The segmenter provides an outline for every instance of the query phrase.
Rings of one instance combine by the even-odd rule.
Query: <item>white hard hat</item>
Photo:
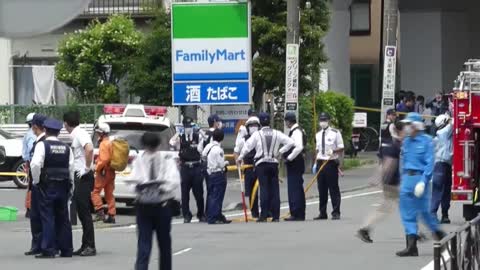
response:
[[[29,113],[26,117],[26,123],[30,123],[32,122],[35,115],[35,113]]]
[[[253,116],[249,118],[248,119],[245,124],[247,127],[247,125],[256,124],[260,125],[260,121],[258,117],[254,116]]]
[[[440,127],[442,127],[446,125],[449,120],[449,116],[445,114],[441,115],[440,114],[437,118],[436,116],[435,122],[435,126],[439,128]]]
[[[106,123],[99,123],[95,129],[95,132],[103,133],[107,134],[110,133],[110,126]]]

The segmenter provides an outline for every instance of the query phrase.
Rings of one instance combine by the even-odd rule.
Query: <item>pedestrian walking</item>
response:
[[[290,129],[289,136],[294,142],[294,148],[283,154],[287,171],[288,194],[290,214],[290,217],[285,218],[285,221],[305,221],[305,212],[306,206],[305,195],[303,185],[304,180],[303,175],[305,171],[305,163],[303,155],[304,148],[306,144],[306,136],[304,131],[297,123],[297,119],[294,113],[289,112],[285,114],[284,119],[287,127]]]
[[[58,249],[61,257],[72,257],[73,250],[72,241],[72,229],[70,221],[68,206],[69,202],[73,195],[74,185],[73,181],[74,177],[74,170],[73,165],[74,161],[73,154],[68,145],[59,141],[57,137],[63,127],[62,122],[54,119],[48,119],[43,123],[46,130],[46,139],[36,144],[34,153],[31,163],[31,167],[33,184],[39,189],[40,213],[42,224],[42,233],[41,254],[37,255],[36,258],[55,258]]]
[[[224,155],[224,151],[221,145],[225,135],[221,129],[214,129],[212,136],[212,140],[205,148],[202,153],[202,155],[207,161],[208,184],[207,193],[207,220],[209,224],[227,224],[232,222],[226,219],[222,212],[223,202],[227,185],[226,172],[226,167],[229,161],[225,161]]]
[[[237,165],[241,165],[246,155],[255,148],[256,153],[254,158],[255,160],[255,170],[259,180],[260,186],[260,195],[261,213],[257,222],[266,222],[270,210],[272,214],[272,222],[279,222],[280,212],[280,196],[279,192],[278,161],[277,157],[281,154],[287,152],[290,148],[294,147],[295,142],[290,138],[281,132],[270,127],[270,115],[267,113],[260,113],[259,116],[260,123],[262,127],[260,131],[253,133],[246,142],[237,160]]]
[[[198,132],[194,131],[192,123],[194,121],[189,117],[184,117],[183,121],[184,131],[182,134],[178,133],[170,140],[170,145],[176,147],[180,146],[179,156],[180,162],[181,187],[182,193],[182,211],[184,219],[184,223],[190,223],[192,219],[192,214],[189,206],[190,196],[190,192],[192,189],[197,205],[197,217],[200,222],[206,222],[204,199],[203,177],[202,173],[201,154],[198,150],[198,146],[200,142],[200,136]]]
[[[25,164],[25,172],[27,175],[28,183],[27,194],[26,192],[25,203],[26,213],[25,215],[28,219],[30,215],[31,201],[31,179],[29,171],[30,167],[31,154],[36,137],[32,129],[32,123],[35,113],[29,113],[26,118],[26,122],[29,128],[27,132],[24,136],[22,142],[22,158]]]
[[[417,242],[418,238],[418,227],[417,218],[421,216],[426,225],[433,233],[434,239],[438,240],[442,238],[445,234],[439,227],[436,217],[432,214],[429,206],[431,192],[428,183],[431,179],[434,165],[434,145],[431,137],[423,132],[425,127],[421,116],[417,113],[409,113],[403,121],[405,125],[404,130],[406,136],[402,143],[401,171],[400,200],[399,204],[401,219],[405,230],[407,247],[405,249],[396,253],[396,255],[401,257],[412,256],[418,256]]]
[[[332,212],[332,220],[339,220],[341,216],[340,208],[341,200],[341,196],[338,181],[339,154],[343,153],[344,148],[344,144],[342,136],[339,130],[330,127],[330,117],[328,113],[322,112],[319,117],[319,123],[321,130],[316,135],[316,151],[317,149],[315,168],[323,168],[318,175],[317,184],[319,195],[319,208],[320,214],[313,220],[323,220],[328,219],[327,210],[328,196],[329,192],[333,209]]]
[[[65,129],[69,132],[73,139],[71,147],[72,147],[74,157],[75,185],[73,200],[73,204],[76,208],[82,226],[83,234],[81,247],[72,254],[76,256],[96,256],[96,251],[94,229],[93,221],[91,213],[91,192],[93,191],[94,183],[94,175],[92,170],[93,152],[93,144],[90,135],[83,129],[79,126],[80,120],[80,115],[78,111],[68,111],[63,117]]]
[[[435,124],[437,128],[436,136],[434,140],[435,146],[435,166],[433,171],[432,188],[432,192],[431,211],[433,215],[437,216],[437,212],[440,205],[442,209],[442,217],[440,223],[445,224],[450,224],[449,214],[448,213],[450,206],[452,179],[452,164],[453,147],[452,143],[453,127],[450,117],[446,114],[438,116],[435,120]]]
[[[92,201],[96,213],[96,217],[95,221],[102,221],[105,223],[109,223],[114,224],[115,222],[116,211],[114,194],[113,194],[115,187],[115,170],[110,167],[110,164],[112,156],[112,144],[109,137],[110,127],[107,123],[99,123],[95,130],[96,131],[99,143],[99,152],[96,163],[95,170],[95,178],[94,189],[92,193]],[[108,207],[108,215],[106,218],[103,206],[103,201],[101,195],[102,190],[104,193],[104,197]]]
[[[251,167],[244,170],[244,174],[245,196],[249,198],[251,203],[250,207],[252,218],[259,218],[258,194],[257,190],[254,194],[253,192],[254,186],[257,180],[257,178],[254,167],[255,163],[254,158],[256,154],[255,148],[248,153],[244,157],[243,161],[244,165],[251,165]],[[260,121],[257,116],[252,116],[245,122],[246,133],[242,139],[236,142],[234,152],[235,159],[237,159],[241,152],[246,142],[252,135],[260,129]],[[251,199],[253,195],[253,203]]]
[[[29,174],[29,186],[31,190],[30,209],[30,225],[32,238],[31,242],[31,246],[30,250],[24,253],[26,256],[37,255],[41,253],[42,229],[42,223],[40,213],[40,193],[37,187],[32,184],[33,180],[30,169]],[[36,137],[36,139],[31,149],[30,154],[30,160],[33,156],[36,144],[46,139],[45,138],[44,122],[46,119],[46,117],[40,114],[35,114],[32,120],[32,130]]]
[[[130,183],[134,184],[136,193],[136,208],[137,234],[138,238],[137,249],[137,256],[135,266],[135,270],[148,270],[152,246],[153,231],[155,232],[159,249],[159,270],[172,270],[172,264],[171,230],[172,210],[170,207],[172,200],[177,201],[180,199],[180,176],[175,159],[174,154],[157,151],[161,142],[160,137],[156,134],[152,132],[146,132],[141,139],[145,152],[136,158],[133,163]]]

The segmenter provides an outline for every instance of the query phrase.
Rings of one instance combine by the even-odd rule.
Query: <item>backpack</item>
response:
[[[111,143],[112,147],[112,154],[111,158],[110,167],[116,171],[123,171],[127,167],[129,158],[129,151],[130,151],[128,142],[124,139],[119,138],[115,138]]]

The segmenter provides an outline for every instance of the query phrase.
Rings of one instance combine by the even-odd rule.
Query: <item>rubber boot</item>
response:
[[[396,253],[397,256],[402,257],[411,257],[418,256],[418,251],[416,241],[417,243],[417,236],[415,235],[407,235],[406,237],[407,245],[406,249],[403,250]]]

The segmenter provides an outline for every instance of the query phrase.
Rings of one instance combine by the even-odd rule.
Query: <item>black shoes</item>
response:
[[[440,222],[442,224],[450,224],[451,222],[448,216],[448,215],[446,216],[442,216],[442,218]]]
[[[407,235],[406,237],[407,245],[406,249],[403,250],[396,253],[397,256],[402,257],[414,257],[418,256],[418,250],[416,242],[417,242],[417,235]]]
[[[325,214],[325,215],[320,214],[320,215],[314,218],[314,220],[327,220],[328,219],[328,215]]]
[[[184,217],[184,222],[185,224],[190,223],[191,223],[192,217],[191,216],[188,216]]]
[[[256,222],[259,223],[263,223],[267,222],[267,219],[265,218],[259,217],[261,218],[258,218]]]
[[[361,240],[366,243],[373,243],[373,241],[370,236],[370,233],[368,229],[363,228],[363,229],[358,230],[356,236]]]
[[[74,252],[73,251],[73,256],[79,256],[83,257],[94,256],[96,255],[96,249],[94,248],[89,247],[83,248],[83,247],[78,250]]]
[[[27,209],[25,214],[25,218],[29,219],[30,217],[30,209]]]
[[[279,219],[277,218],[273,218],[271,222],[276,223],[280,222],[279,221]]]
[[[198,217],[199,222],[202,223],[206,223],[207,221],[206,217],[205,216],[202,216]]]
[[[332,220],[340,220],[341,219],[339,214],[334,214],[336,215],[332,215]]]
[[[208,223],[210,224],[214,224],[218,225],[229,224],[233,221],[230,220],[218,220],[213,223]]]
[[[28,251],[23,254],[26,256],[38,255],[41,254],[41,251],[31,250]]]
[[[106,218],[102,221],[107,224],[114,224],[116,223],[115,218],[114,216],[108,215],[107,218]]]
[[[284,219],[284,221],[305,221],[305,218],[300,218],[292,216],[289,217]]]
[[[39,254],[34,257],[37,259],[51,259],[55,258],[55,255],[53,254],[50,255],[46,254]]]
[[[75,251],[72,253],[74,257],[75,256],[80,256],[80,255],[84,250],[86,248],[82,247],[81,248],[76,251]]]

